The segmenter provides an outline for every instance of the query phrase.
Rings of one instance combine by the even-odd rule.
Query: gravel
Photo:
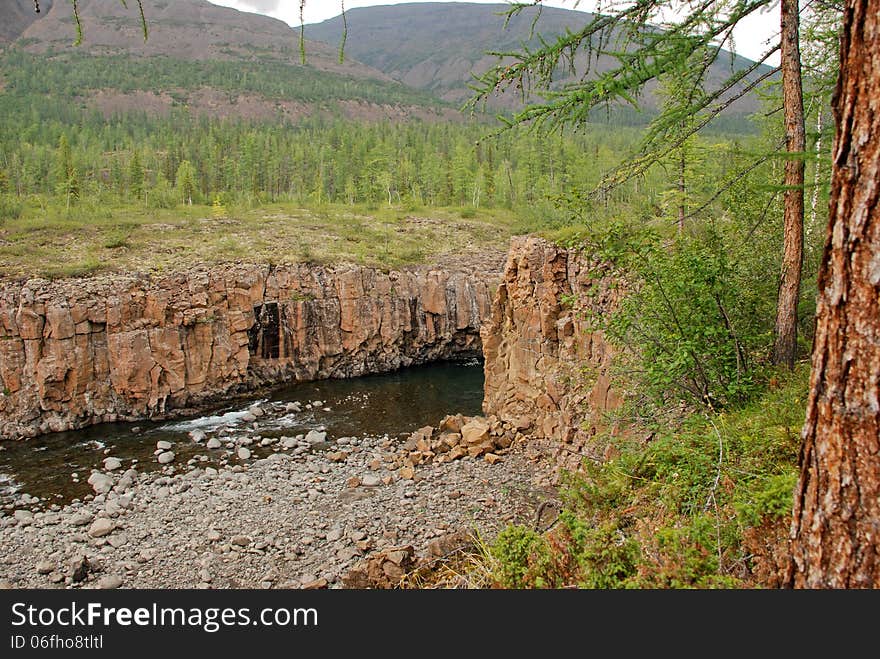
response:
[[[272,444],[268,457],[235,464],[204,468],[197,465],[171,464],[174,454],[166,449],[157,456],[172,455],[160,472],[140,473],[130,468],[119,478],[98,472],[101,493],[49,511],[0,515],[0,579],[17,588],[261,588],[342,587],[341,578],[354,565],[376,550],[409,544],[424,552],[431,541],[454,531],[477,529],[485,539],[510,522],[531,523],[544,492],[533,484],[535,465],[515,444],[498,464],[468,457],[452,462],[417,466],[412,481],[387,468],[403,446],[403,439],[375,437],[345,443],[347,459],[336,462],[329,458],[339,447],[323,448],[326,434],[315,430],[303,439],[314,447],[296,454],[283,441]]]

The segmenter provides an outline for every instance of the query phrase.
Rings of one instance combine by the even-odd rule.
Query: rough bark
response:
[[[799,484],[796,489],[791,532],[792,559],[786,580],[788,586],[812,588],[847,588],[880,587],[880,138],[880,0],[847,0],[841,46],[841,69],[834,105],[837,132],[833,153],[833,169],[829,224],[819,282],[817,327],[812,359],[811,391],[803,435]]]
[[[804,191],[805,164],[802,155],[805,149],[805,125],[800,61],[798,0],[781,0],[781,57],[786,138],[786,150],[789,155],[784,168],[784,242],[782,268],[778,295],[773,362],[793,368],[796,356],[797,338],[797,309],[799,300],[803,257]]]

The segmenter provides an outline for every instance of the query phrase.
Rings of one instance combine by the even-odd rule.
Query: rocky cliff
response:
[[[537,237],[513,238],[502,280],[492,303],[491,315],[481,331],[485,361],[486,387],[483,408],[487,416],[493,415],[524,433],[545,440],[543,449],[551,453],[557,467],[576,468],[588,450],[589,439],[596,431],[602,412],[618,407],[621,401],[610,380],[609,373],[613,351],[602,334],[591,329],[589,318],[612,310],[620,294],[606,269],[578,251],[562,249]]]
[[[431,268],[387,272],[352,266],[281,266],[229,265],[195,269],[166,276],[121,275],[52,282],[38,279],[0,286],[0,438],[18,438],[116,420],[166,416],[260,386],[288,381],[335,377],[351,377],[480,351],[479,327],[490,306],[490,292],[484,276]]]

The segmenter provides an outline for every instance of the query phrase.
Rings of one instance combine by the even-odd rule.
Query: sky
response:
[[[773,7],[769,13],[757,12],[743,21],[734,32],[735,48],[737,53],[751,59],[760,58],[767,49],[768,39],[777,39],[779,22],[777,2]],[[292,26],[300,26],[299,3],[292,0],[209,0],[214,4],[267,15],[280,19]],[[340,15],[340,0],[306,0],[304,19],[305,24],[319,22]],[[542,3],[546,6],[588,11],[596,5],[595,0],[582,0],[575,8],[576,0],[546,0]],[[429,0],[344,0],[346,10],[358,7],[400,4],[404,2],[423,1]],[[483,4],[503,4],[505,0],[468,0]],[[767,60],[771,64],[778,64],[778,57]]]

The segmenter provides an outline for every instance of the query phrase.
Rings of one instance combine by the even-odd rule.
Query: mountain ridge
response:
[[[448,2],[411,3],[355,8],[346,11],[347,34],[345,44],[346,55],[375,68],[404,84],[433,93],[447,102],[461,104],[474,94],[468,86],[475,74],[482,73],[500,61],[497,56],[486,55],[487,51],[506,52],[520,50],[523,44],[538,45],[537,35],[552,39],[569,29],[578,30],[588,23],[594,15],[583,11],[546,7],[527,9],[511,19],[505,29],[505,14],[510,5]],[[311,40],[320,41],[334,48],[339,47],[345,29],[340,15],[322,22],[305,25],[305,33]],[[728,78],[732,70],[739,70],[753,63],[746,58],[724,51],[710,69],[708,80],[710,87]],[[509,92],[488,99],[488,107],[498,110],[510,110],[522,107],[521,93]],[[740,115],[758,110],[758,98],[751,96],[739,100],[731,110]],[[616,65],[616,60],[604,55],[590,62],[590,70],[602,72]],[[656,107],[657,101],[653,97],[654,84],[649,84],[644,99],[649,107]],[[587,58],[581,54],[576,61],[578,71],[586,70]]]
[[[72,7],[69,3],[47,3],[48,9],[42,12],[42,17],[30,22],[17,39],[18,44],[31,53],[60,52],[75,52],[102,55],[125,54],[143,56],[169,56],[190,60],[255,60],[276,61],[296,65],[300,65],[299,34],[283,22],[269,17],[211,4],[206,0],[143,0],[150,38],[144,41],[140,16],[136,5],[132,3],[126,8],[117,0],[79,0],[79,13],[83,30],[83,43],[77,47],[73,45],[76,31]],[[352,58],[340,63],[337,50],[319,42],[306,43],[308,65],[316,69],[385,81],[391,80],[387,75]],[[19,7],[24,0],[13,0],[10,10]],[[5,7],[0,13],[3,22],[7,22]]]
[[[149,35],[144,41],[140,16],[136,3],[123,7],[118,0],[78,0],[83,36],[81,45],[75,46],[76,26],[70,3],[43,2],[41,15],[33,14],[33,3],[16,0],[0,6],[0,22],[15,39],[5,47],[3,80],[19,80],[7,92],[27,89],[58,100],[76,95],[78,101],[108,116],[129,112],[167,115],[174,107],[185,106],[196,114],[217,118],[294,121],[321,113],[368,121],[384,117],[393,121],[417,118],[429,120],[461,118],[461,114],[425,92],[403,85],[389,76],[350,57],[340,62],[337,49],[318,42],[306,42],[306,62],[301,62],[299,33],[277,19],[212,4],[206,0],[143,0]],[[21,65],[35,79],[27,80],[8,66]]]

